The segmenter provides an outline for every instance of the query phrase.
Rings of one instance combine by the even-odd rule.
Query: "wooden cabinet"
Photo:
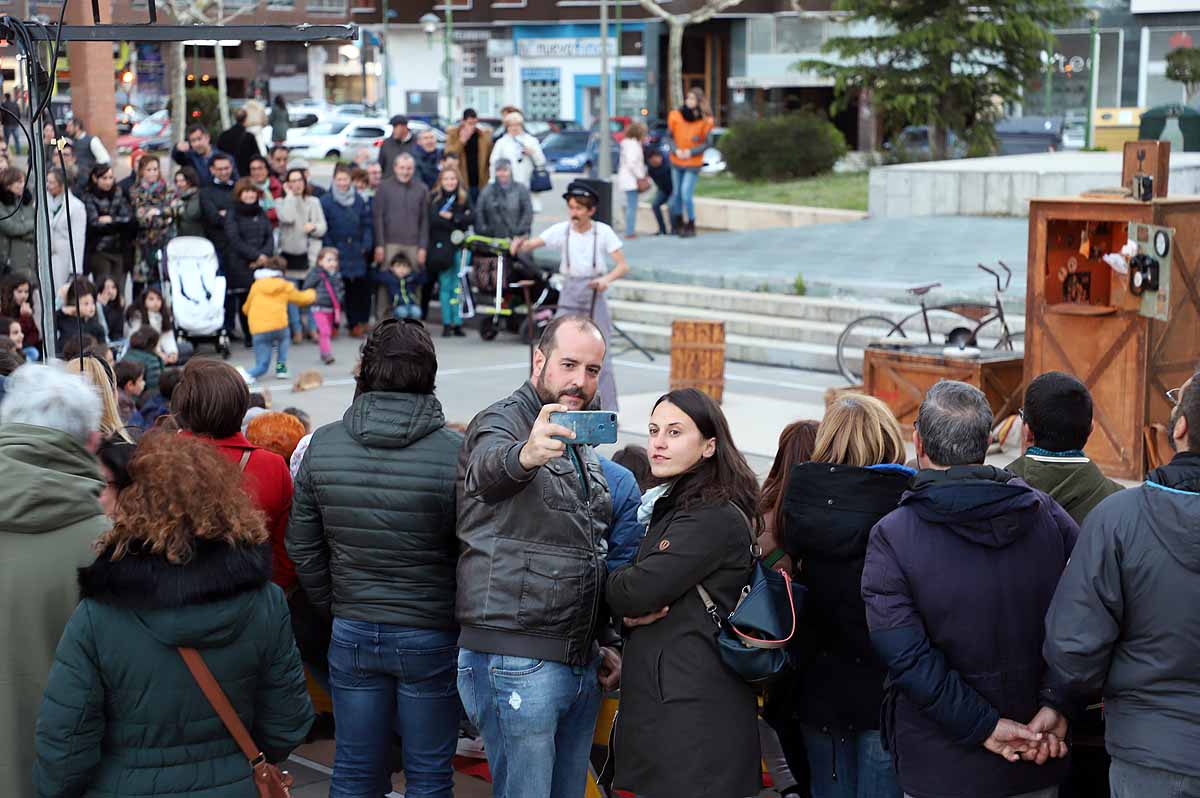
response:
[[[1124,199],[1071,198],[1032,199],[1030,212],[1024,383],[1051,369],[1072,373],[1086,384],[1094,399],[1094,428],[1086,453],[1110,476],[1135,480],[1144,477],[1143,430],[1152,423],[1167,423],[1172,408],[1164,392],[1180,385],[1196,370],[1200,356],[1200,197],[1161,198],[1145,203]],[[1142,299],[1131,292],[1128,278],[1115,272],[1099,258],[1122,247],[1131,221],[1174,228],[1174,241],[1170,258],[1169,320],[1163,322],[1140,314]]]

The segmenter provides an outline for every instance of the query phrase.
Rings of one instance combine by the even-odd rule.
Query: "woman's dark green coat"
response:
[[[102,554],[94,564],[80,570],[81,600],[60,641],[37,722],[34,780],[39,796],[214,798],[249,798],[256,794],[249,765],[192,678],[175,647],[197,647],[255,741],[271,761],[281,761],[304,740],[313,716],[282,590],[270,582],[271,546],[238,547],[203,541],[187,565],[171,565],[161,556],[132,553],[114,562]]]

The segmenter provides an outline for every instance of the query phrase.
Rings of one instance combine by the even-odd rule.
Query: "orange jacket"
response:
[[[693,122],[686,121],[679,109],[670,111],[668,118],[668,128],[673,140],[671,159],[673,165],[680,167],[700,168],[703,164],[703,154],[707,144],[708,136],[714,125],[712,116],[704,116]],[[685,159],[677,157],[676,150],[688,150],[693,154]]]

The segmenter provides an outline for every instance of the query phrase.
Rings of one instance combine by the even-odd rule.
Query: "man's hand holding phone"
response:
[[[566,452],[566,443],[555,438],[575,439],[574,431],[560,425],[551,423],[549,417],[552,412],[568,412],[569,408],[559,404],[548,404],[543,406],[532,428],[528,439],[522,448],[519,457],[521,466],[528,471],[532,471],[561,456]]]

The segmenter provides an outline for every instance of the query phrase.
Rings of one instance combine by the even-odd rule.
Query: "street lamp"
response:
[[[451,60],[450,47],[453,29],[453,14],[451,2],[447,0],[445,6],[446,18],[443,30],[443,56],[442,73],[446,83],[447,108],[447,122],[453,117],[453,65]],[[434,14],[428,12],[417,19],[430,42],[439,25],[440,19]]]
[[[440,21],[437,16],[431,13],[426,13],[418,19],[426,36],[431,39],[432,36],[436,31]]]
[[[1089,79],[1087,121],[1085,145],[1088,150],[1094,146],[1094,127],[1098,89],[1100,42],[1098,23],[1100,15],[1098,10],[1092,8],[1087,11],[1087,15],[1090,25],[1091,47],[1091,67]]]

